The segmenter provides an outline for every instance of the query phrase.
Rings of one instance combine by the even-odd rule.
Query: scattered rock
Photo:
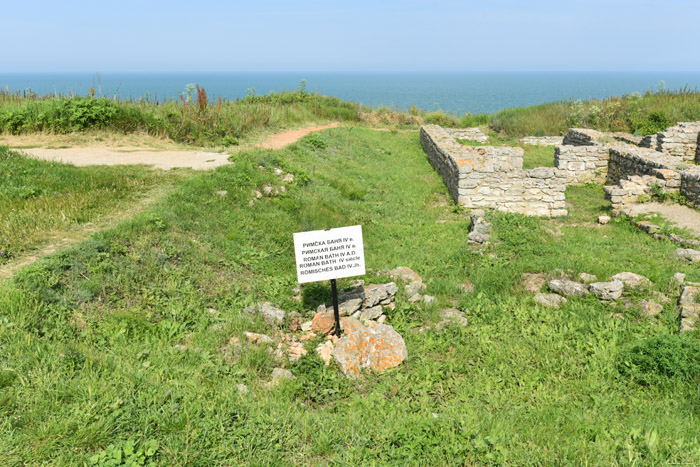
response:
[[[216,194],[223,197],[224,196],[226,196],[227,192],[226,190],[218,190],[220,191],[216,191],[215,194]]]
[[[282,178],[282,182],[290,184],[294,182],[294,175],[292,174],[287,174]]]
[[[283,324],[286,312],[276,307],[269,302],[262,303],[264,304],[257,303],[250,306],[246,307],[244,311],[249,314],[261,314],[265,322],[269,324],[278,326]]]
[[[423,303],[427,306],[430,306],[436,303],[437,303],[437,301],[436,297],[428,295],[424,295],[422,298]]]
[[[273,343],[273,339],[268,336],[264,334],[260,334],[251,332],[245,332],[245,335],[248,341],[255,344],[268,343]]]
[[[361,329],[346,335],[340,339],[333,350],[332,354],[346,376],[351,377],[357,377],[363,369],[370,369],[378,373],[397,366],[404,361],[408,354],[405,342],[401,336],[391,325],[372,323],[372,326],[365,329]]]
[[[588,290],[586,286],[581,283],[568,280],[551,280],[548,284],[549,289],[554,292],[561,295],[566,296],[583,296],[587,294]]]
[[[679,285],[683,285],[685,281],[686,277],[686,274],[682,273],[675,273],[673,276],[673,281]]]
[[[537,293],[534,297],[534,301],[539,304],[545,307],[552,308],[559,308],[567,303],[567,299],[560,295],[552,293]]]
[[[657,315],[663,310],[663,306],[660,304],[652,300],[647,300],[645,299],[640,302],[641,314],[644,316],[649,317]]]
[[[421,295],[417,293],[409,297],[408,302],[412,303],[416,303],[422,300],[422,295]]]
[[[334,348],[334,344],[330,340],[320,344],[316,348],[316,352],[320,359],[324,362],[326,366],[328,366],[332,357],[332,353]]]
[[[311,331],[319,333],[327,334],[333,330],[335,323],[335,318],[333,313],[329,312],[320,312],[316,313],[312,321],[312,326]]]
[[[271,185],[269,184],[265,184],[263,187],[263,191],[265,195],[271,195],[273,190]]]
[[[307,354],[307,350],[303,346],[302,342],[292,342],[289,347],[289,360],[294,361],[298,360],[302,356]]]
[[[439,314],[441,319],[441,321],[436,325],[436,329],[440,329],[451,324],[459,326],[464,327],[468,326],[468,320],[465,314],[461,311],[455,308],[447,308],[441,310]]]
[[[248,389],[246,385],[241,383],[242,384],[236,384],[236,387],[241,395],[245,395],[248,393]]]
[[[624,320],[625,318],[624,314],[622,313],[616,313],[612,315],[612,318],[615,319]]]
[[[611,218],[610,216],[604,215],[600,215],[598,218],[598,223],[602,225],[604,225],[610,222]]]
[[[284,173],[280,168],[274,168],[273,173],[276,175],[280,175]]]
[[[382,324],[386,321],[387,317],[386,315],[382,315],[378,318],[377,318],[376,322]]]
[[[293,300],[300,302],[302,301],[302,297],[301,292],[302,292],[301,287],[299,284],[292,289],[293,296]]]
[[[207,311],[210,315],[214,316],[218,314],[218,311],[216,309],[212,308],[208,308]]]
[[[423,282],[412,281],[405,286],[405,293],[407,297],[411,297],[423,291],[427,288]]]
[[[274,368],[271,375],[272,381],[268,384],[272,386],[279,384],[281,381],[288,380],[292,380],[297,378],[289,370],[281,368]]]
[[[398,290],[398,288],[394,282],[391,282],[386,284],[375,284],[364,286],[364,291],[365,297],[362,303],[363,308],[370,308],[387,299],[394,297]]]
[[[470,211],[470,233],[467,235],[468,243],[473,244],[484,245],[488,243],[491,231],[491,225],[484,216],[485,216],[484,211],[479,209]]]
[[[422,279],[416,272],[409,268],[400,266],[388,272],[389,276],[395,281],[411,282],[415,282],[422,283]]]
[[[373,307],[362,311],[361,311],[359,316],[359,320],[364,321],[377,319],[378,317],[382,315],[382,305],[377,305]]]
[[[313,324],[313,322],[312,321],[308,321],[303,323],[302,323],[300,327],[303,332],[307,332],[312,330]]]
[[[367,327],[361,323],[358,319],[351,317],[344,317],[340,319],[341,329],[347,334],[351,333],[357,330],[364,329]]]
[[[351,315],[357,311],[362,306],[363,300],[360,298],[356,298],[347,300],[339,305],[339,316],[347,316]]]
[[[596,282],[589,285],[591,292],[600,299],[605,301],[616,300],[621,297],[624,286],[623,282],[616,280],[608,282]]]
[[[597,282],[599,278],[595,275],[589,274],[584,272],[579,274],[578,279],[585,284],[588,284],[592,282]]]
[[[260,191],[256,190],[255,190],[254,194],[256,199],[260,199],[264,196],[263,195]]]
[[[670,303],[671,299],[669,297],[662,293],[657,291],[652,291],[652,295],[656,301],[660,302],[661,304],[665,304]]]
[[[683,259],[692,262],[700,262],[700,251],[691,249],[677,249],[675,252],[675,256],[680,259]]]
[[[700,314],[700,303],[698,303],[698,298],[700,295],[700,287],[692,286],[685,286],[682,291],[679,303],[681,309],[680,314],[680,333],[694,330]]]
[[[523,281],[522,285],[525,290],[531,293],[536,293],[540,291],[547,281],[545,275],[540,273],[524,273],[523,276]]]
[[[615,275],[611,277],[612,282],[616,280],[622,282],[625,288],[632,289],[636,289],[650,286],[651,282],[645,277],[641,275],[630,272],[623,272]]]

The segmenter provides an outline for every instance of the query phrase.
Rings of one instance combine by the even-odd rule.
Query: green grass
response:
[[[599,186],[572,188],[566,192],[571,216],[560,219],[540,219],[511,214],[493,214],[493,245],[483,253],[466,245],[467,217],[449,203],[447,191],[427,161],[416,134],[341,128],[315,135],[281,151],[251,151],[235,155],[235,164],[192,177],[152,210],[67,251],[25,269],[0,294],[0,451],[5,465],[80,465],[137,451],[160,465],[335,465],[660,465],[670,462],[700,462],[698,374],[665,373],[647,384],[619,371],[621,355],[642,355],[635,368],[642,373],[650,355],[639,343],[677,332],[677,310],[667,304],[659,319],[642,319],[637,305],[643,294],[629,294],[630,308],[576,297],[560,310],[543,309],[518,287],[522,273],[561,270],[595,273],[602,279],[627,269],[647,276],[659,291],[673,296],[672,273],[686,272],[689,280],[700,281],[698,268],[673,259],[674,243],[653,239],[622,220],[596,226],[596,216],[610,210]],[[296,282],[292,232],[356,224],[363,225],[369,282],[387,279],[373,273],[404,264],[418,271],[441,306],[457,305],[469,316],[469,327],[420,332],[423,325],[435,320],[437,308],[424,309],[409,303],[401,291],[389,321],[405,338],[410,358],[397,369],[352,381],[310,356],[289,367],[298,378],[273,389],[265,386],[272,368],[281,364],[266,349],[244,344],[240,356],[227,359],[220,354],[225,343],[247,331],[273,332],[241,312],[249,302],[267,300],[308,315],[330,287],[322,283],[305,285],[302,304],[291,299]],[[249,204],[256,188],[281,184],[275,166],[297,175],[285,194]],[[463,295],[458,288],[467,278],[476,286],[475,294]],[[683,348],[698,336],[683,336],[674,348]],[[250,393],[240,396],[235,384],[246,383]]]
[[[4,147],[0,147],[0,247],[0,265],[41,243],[50,235],[66,231],[76,226],[96,221],[137,198],[144,193],[159,186],[169,185],[180,179],[185,171],[162,172],[135,166],[110,167],[106,166],[80,167],[31,159]]]

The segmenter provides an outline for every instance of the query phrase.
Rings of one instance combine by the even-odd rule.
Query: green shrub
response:
[[[445,127],[450,127],[455,128],[460,126],[460,122],[455,116],[445,113],[441,111],[435,111],[437,112],[432,112],[426,115],[424,122],[430,124],[434,124]]]
[[[635,343],[621,352],[618,363],[618,369],[621,374],[629,377],[642,384],[654,384],[670,378],[682,380],[698,380],[700,376],[700,341],[690,336],[666,335],[647,339]]]
[[[646,135],[655,134],[663,131],[673,124],[665,111],[651,111],[648,116],[643,120],[636,123],[634,130],[635,134],[642,135]]]

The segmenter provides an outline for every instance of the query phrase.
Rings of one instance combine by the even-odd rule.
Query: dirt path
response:
[[[43,138],[38,138],[44,147],[37,147],[21,148],[33,142],[30,135],[20,140],[8,142],[11,148],[15,147],[34,158],[73,164],[77,166],[100,165],[121,165],[146,164],[160,169],[183,168],[191,168],[197,170],[206,170],[215,168],[229,163],[229,153],[178,149],[161,145],[157,148],[151,148],[140,146],[135,146],[132,142],[124,147],[113,143],[107,144],[101,144],[91,141],[86,145],[78,143],[77,147],[51,147],[55,142],[47,141]],[[250,147],[258,147],[268,149],[279,149],[298,140],[309,133],[326,129],[337,127],[337,122],[333,124],[309,127],[271,135],[261,142],[250,146],[243,146],[238,151]]]
[[[7,279],[11,279],[18,270],[37,261],[43,257],[75,245],[85,240],[95,233],[107,229],[144,211],[169,192],[173,185],[167,185],[157,187],[145,192],[140,198],[133,203],[120,208],[94,222],[74,226],[68,230],[59,232],[53,235],[38,249],[29,251],[7,263],[0,266],[0,283]]]
[[[662,217],[676,225],[678,227],[685,228],[695,233],[696,236],[700,237],[700,212],[691,208],[677,204],[664,204],[651,202],[651,203],[636,204],[630,208],[631,217],[635,217],[642,214],[651,213],[658,213]]]

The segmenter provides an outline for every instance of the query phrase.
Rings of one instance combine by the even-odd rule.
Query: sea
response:
[[[490,113],[506,108],[534,105],[553,101],[598,98],[660,90],[697,89],[700,85],[700,72],[382,72],[219,72],[117,73],[0,73],[0,85],[3,90],[20,91],[30,90],[41,95],[50,94],[86,95],[92,87],[97,95],[124,98],[128,97],[175,98],[186,91],[188,84],[197,84],[206,90],[210,100],[218,98],[236,99],[247,95],[296,90],[303,83],[308,91],[356,102],[375,108],[382,106],[404,111],[413,105],[428,111],[440,110],[457,115],[468,113]]]

